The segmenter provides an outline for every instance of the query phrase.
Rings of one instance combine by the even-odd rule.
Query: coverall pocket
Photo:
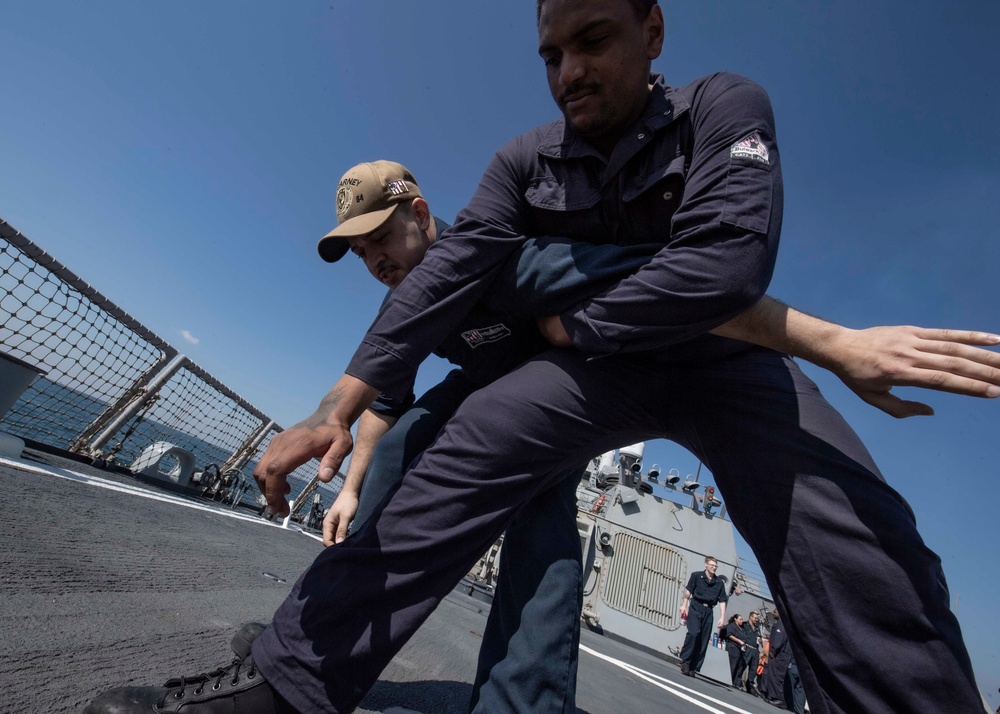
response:
[[[733,158],[730,162],[727,180],[725,202],[721,219],[723,223],[727,223],[743,229],[762,234],[768,233],[772,203],[773,187],[773,177],[769,166],[755,161]]]

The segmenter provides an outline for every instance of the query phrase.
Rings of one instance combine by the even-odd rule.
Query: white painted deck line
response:
[[[138,486],[132,486],[69,470],[35,463],[22,459],[13,459],[0,456],[0,463],[21,470],[42,475],[46,475],[134,496],[162,502],[211,513],[217,515],[275,528],[295,531],[315,540],[322,542],[322,538],[291,525],[287,526],[267,521],[263,519],[245,515],[231,509],[196,502],[182,496],[158,493]]]
[[[713,704],[739,714],[752,714],[746,710],[730,704],[682,685],[671,682],[660,676],[646,671],[628,663],[600,653],[581,644],[580,650],[629,672],[679,698],[714,714],[727,714],[723,709],[716,708]],[[696,697],[706,700],[702,701]]]

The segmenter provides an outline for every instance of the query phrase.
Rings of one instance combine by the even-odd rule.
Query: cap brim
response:
[[[396,204],[388,208],[376,211],[372,211],[348,220],[336,227],[319,240],[317,247],[320,256],[324,261],[332,263],[341,259],[349,251],[348,237],[367,235],[381,226],[394,212],[400,204]]]

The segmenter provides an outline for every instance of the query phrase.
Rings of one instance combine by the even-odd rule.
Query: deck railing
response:
[[[49,446],[129,467],[148,445],[164,440],[193,454],[199,467],[215,466],[221,473],[239,472],[246,476],[274,435],[283,430],[272,419],[166,342],[10,225],[0,218],[0,351],[43,372],[15,403],[0,423],[2,431]],[[316,461],[291,473],[293,511],[300,511],[315,489]],[[249,501],[260,495],[255,486],[243,496]],[[334,489],[343,481],[337,477]]]

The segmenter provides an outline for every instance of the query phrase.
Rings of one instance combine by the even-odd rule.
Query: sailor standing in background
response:
[[[770,703],[784,705],[784,684],[792,654],[787,635],[777,610],[774,610],[773,615],[775,621],[769,636],[769,659],[761,678],[760,689],[763,698]]]
[[[714,606],[721,602],[720,616],[717,625],[720,629],[725,622],[725,613],[728,596],[725,585],[716,575],[718,561],[709,555],[705,560],[705,571],[691,574],[685,589],[685,594],[680,609],[682,617],[687,619],[687,632],[680,656],[682,673],[693,677],[700,670],[704,660],[711,634]],[[692,600],[694,605],[689,608]]]
[[[746,645],[744,629],[744,620],[740,614],[734,614],[730,618],[723,634],[726,641],[726,647],[729,657],[732,683],[734,687],[742,689],[742,679],[743,673],[746,668],[746,662],[744,656]]]
[[[756,696],[760,695],[756,685],[757,670],[759,659],[760,635],[760,617],[758,612],[751,612],[743,626],[744,632],[743,638],[747,645],[744,655],[744,662],[747,669],[746,691]]]

